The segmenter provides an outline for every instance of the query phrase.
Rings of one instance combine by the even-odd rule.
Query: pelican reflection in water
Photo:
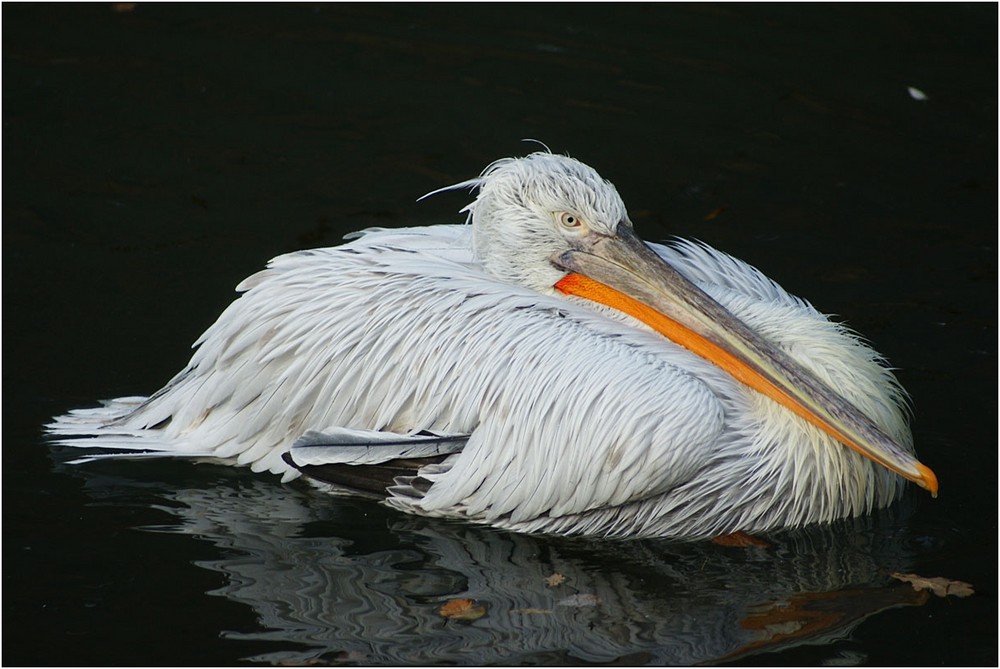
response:
[[[864,518],[790,531],[771,537],[772,547],[734,550],[707,542],[597,541],[493,531],[471,525],[382,512],[365,500],[339,499],[320,506],[306,490],[289,489],[261,479],[245,480],[220,472],[189,487],[180,482],[160,483],[147,467],[139,488],[133,479],[117,479],[97,471],[84,472],[90,494],[148,503],[150,491],[162,486],[164,520],[154,529],[189,536],[217,547],[196,564],[219,574],[209,593],[252,609],[254,624],[243,615],[221,615],[204,621],[228,642],[232,659],[287,667],[344,664],[415,666],[448,664],[494,666],[606,664],[686,666],[731,661],[761,652],[781,652],[805,644],[823,646],[809,652],[810,662],[866,664],[865,652],[879,641],[844,642],[865,619],[891,608],[926,604],[929,595],[887,575],[914,569],[916,536],[905,528],[906,503]],[[438,610],[454,598],[469,598],[487,611],[481,620],[445,622]],[[766,664],[804,661],[776,656]]]
[[[915,458],[902,390],[875,350],[749,265],[706,245],[685,241],[662,245],[640,241],[614,186],[585,164],[565,156],[542,152],[494,162],[478,177],[441,190],[475,188],[478,196],[465,208],[470,224],[367,231],[341,246],[281,255],[236,287],[242,294],[197,341],[188,366],[153,396],[120,398],[56,418],[48,427],[60,443],[94,449],[83,457],[186,457],[243,465],[291,479],[303,474],[331,489],[377,495],[395,509],[426,516],[458,518],[519,531],[630,537],[653,536],[695,539],[740,531],[759,532],[866,514],[893,502],[908,479],[936,495],[935,475]]]

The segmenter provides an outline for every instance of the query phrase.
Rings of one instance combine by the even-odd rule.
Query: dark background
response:
[[[593,166],[617,185],[644,237],[694,236],[742,258],[861,332],[888,358],[912,396],[917,451],[942,481],[938,500],[919,498],[908,529],[930,547],[913,568],[974,584],[976,596],[893,610],[868,619],[851,634],[851,648],[873,664],[996,664],[997,5],[953,5],[282,5],[3,5],[3,628],[5,664],[230,664],[268,645],[220,638],[220,629],[254,628],[251,609],[205,593],[225,582],[218,572],[195,566],[221,549],[188,537],[133,529],[170,522],[159,491],[174,485],[211,486],[221,475],[211,468],[142,465],[113,469],[140,482],[117,494],[54,466],[40,429],[49,416],[104,398],[153,392],[185,364],[192,343],[233,297],[232,287],[275,255],[295,249],[336,244],[344,233],[365,227],[457,222],[466,197],[451,193],[415,203],[424,192],[474,176],[493,159],[535,150],[521,138],[536,138]],[[761,656],[764,663],[819,663],[833,657],[823,646]],[[911,98],[909,85],[924,91],[927,101]]]

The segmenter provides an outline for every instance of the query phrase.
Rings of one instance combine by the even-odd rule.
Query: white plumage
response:
[[[123,454],[206,458],[279,474],[286,481],[327,464],[360,467],[411,460],[384,494],[388,504],[406,512],[467,519],[522,531],[699,538],[737,531],[757,532],[862,514],[890,503],[901,491],[903,478],[849,448],[710,362],[671,341],[636,319],[553,287],[568,273],[551,260],[553,254],[576,244],[581,222],[590,236],[610,237],[628,217],[615,189],[588,167],[567,157],[541,153],[493,163],[480,178],[455,186],[480,188],[469,210],[472,224],[366,231],[345,245],[282,255],[236,287],[242,294],[199,339],[190,364],[152,397],[114,399],[101,408],[78,410],[56,419],[48,428],[64,444]],[[913,452],[902,390],[873,349],[747,264],[707,246],[683,241],[651,246],[664,261],[853,405],[906,451]]]

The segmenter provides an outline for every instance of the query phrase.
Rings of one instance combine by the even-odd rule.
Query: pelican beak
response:
[[[717,365],[739,381],[772,399],[829,434],[841,443],[936,495],[939,485],[933,472],[881,430],[874,422],[789,356],[763,338],[664,261],[634,233],[630,224],[620,223],[615,236],[590,235],[584,247],[555,254],[550,261],[569,273],[554,286],[561,292],[587,298],[631,315],[676,343]]]

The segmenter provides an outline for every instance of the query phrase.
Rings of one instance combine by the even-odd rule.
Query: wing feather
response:
[[[622,328],[622,322],[559,296],[541,294],[488,278],[472,260],[467,226],[438,227],[368,232],[345,246],[286,254],[238,285],[243,293],[198,340],[189,366],[153,397],[106,415],[105,427],[62,419],[63,434],[106,434],[102,446],[118,437],[129,445],[155,432],[163,451],[171,450],[231,460],[292,477],[298,472],[281,457],[290,450],[300,455],[310,431],[352,430],[410,435],[422,432],[470,435],[464,449],[390,488],[389,504],[427,515],[464,515],[510,526],[632,504],[683,485],[720,457],[724,433],[740,432],[732,417],[747,414],[751,398],[719,369],[643,328]],[[771,321],[820,330],[842,345],[846,332],[746,264],[698,243],[678,242],[670,246],[653,245],[657,252],[753,326],[765,331]],[[601,521],[608,528],[625,521],[609,512]],[[346,457],[330,446],[317,458]],[[871,411],[892,413],[892,398]],[[781,320],[767,315],[781,309]],[[870,350],[859,344],[860,358]]]

